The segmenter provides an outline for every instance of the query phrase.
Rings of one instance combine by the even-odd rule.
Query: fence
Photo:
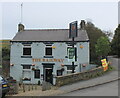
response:
[[[103,67],[97,67],[99,68],[95,68],[89,71],[77,73],[75,73],[63,76],[56,76],[56,86],[61,86],[67,84],[68,84],[82,80],[86,80],[91,78],[94,77],[99,76],[97,75],[101,75],[105,72],[103,72]]]
[[[34,84],[20,84],[19,87],[19,93],[22,92],[24,92],[34,90],[41,90],[42,89],[40,85]]]

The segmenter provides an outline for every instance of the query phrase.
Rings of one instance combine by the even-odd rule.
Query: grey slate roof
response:
[[[25,30],[21,32],[18,32],[12,40],[13,41],[71,41],[71,39],[69,37],[69,29],[42,29],[38,30]],[[74,39],[76,40],[74,41],[86,41],[90,40],[88,38],[87,32],[84,30],[78,30],[78,37]]]

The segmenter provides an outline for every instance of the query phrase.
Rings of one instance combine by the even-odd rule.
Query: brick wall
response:
[[[56,78],[56,86],[61,86],[67,84],[68,84],[79,81],[84,80],[85,80],[98,76],[103,74],[104,73],[103,68],[103,67],[97,67],[99,68],[95,68],[89,71],[77,73],[69,74],[70,75],[58,76]]]

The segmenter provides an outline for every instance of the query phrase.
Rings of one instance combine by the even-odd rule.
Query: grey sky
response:
[[[120,2],[119,0],[118,7],[118,24],[120,24]]]
[[[44,2],[32,3],[28,3],[24,2],[23,5],[23,23],[27,29],[37,29],[60,28],[68,28],[69,26],[68,24],[76,19],[79,23],[81,19],[85,19],[90,18],[95,25],[96,26],[101,29],[104,30],[109,30],[113,31],[116,29],[118,22],[118,3],[116,2],[60,2]],[[2,6],[2,39],[12,39],[16,33],[17,31],[17,26],[20,21],[20,4],[22,3],[18,2],[18,3],[13,2],[15,3],[10,2],[12,3],[3,3]]]

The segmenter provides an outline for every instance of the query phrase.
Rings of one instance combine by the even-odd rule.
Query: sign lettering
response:
[[[32,61],[35,62],[63,62],[65,60],[63,59],[47,59],[43,58],[45,59],[33,58]]]

